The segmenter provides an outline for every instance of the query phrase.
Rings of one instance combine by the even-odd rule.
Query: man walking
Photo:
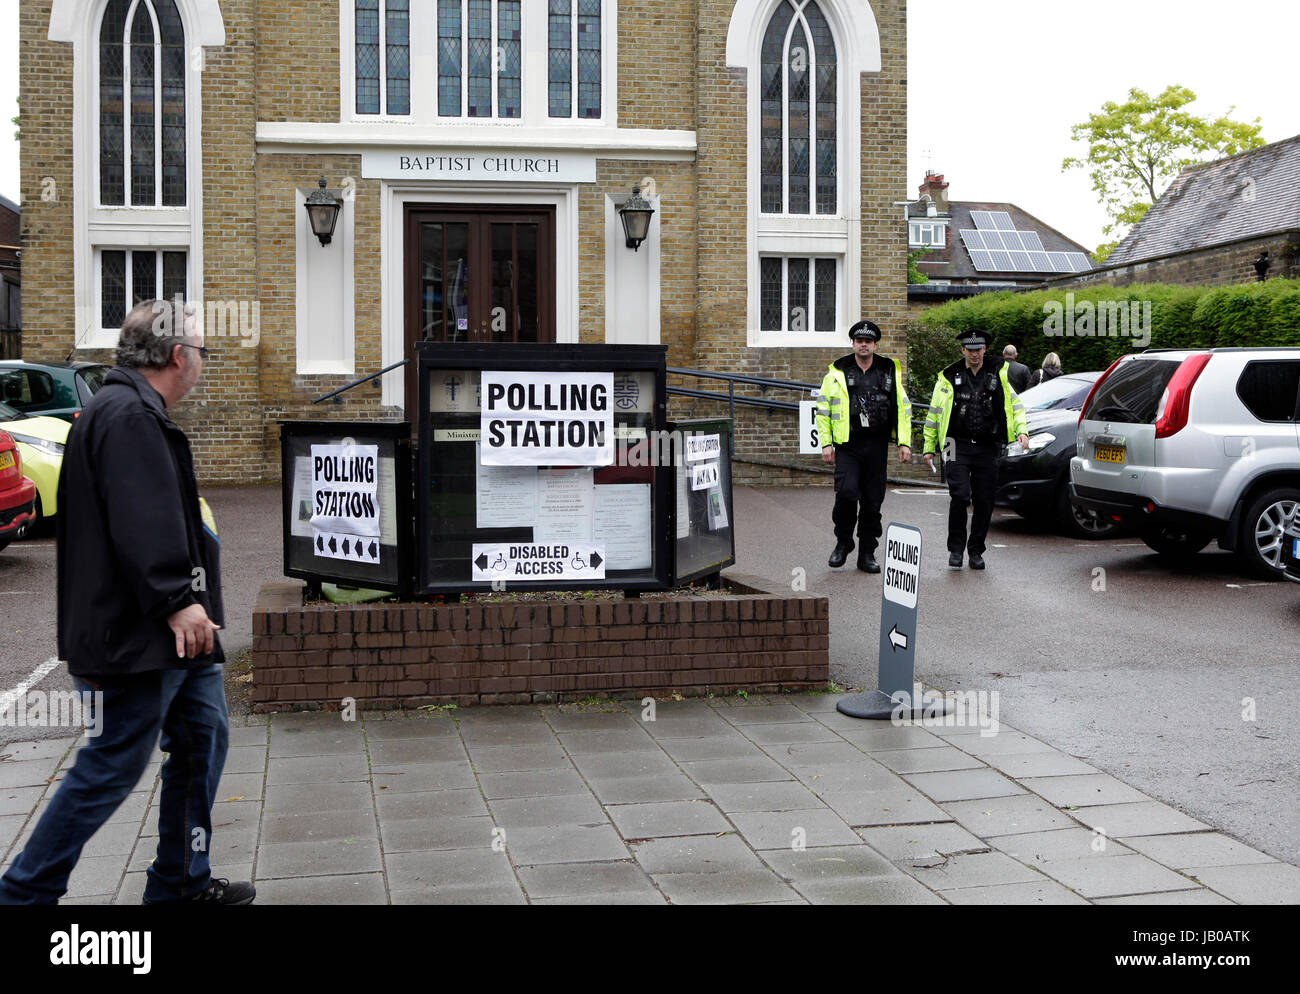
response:
[[[964,358],[943,369],[937,379],[924,429],[923,457],[933,471],[935,454],[942,451],[950,498],[948,545],[950,566],[960,570],[967,549],[971,568],[980,571],[986,567],[983,557],[997,483],[998,460],[1003,446],[1018,439],[1023,450],[1029,449],[1024,407],[1008,381],[1007,365],[1000,359],[986,360],[985,353],[990,336],[984,331],[971,331],[958,334]],[[967,539],[967,510],[973,503],[973,512]]]
[[[58,903],[84,846],[138,783],[159,740],[168,758],[162,770],[158,849],[148,872],[144,903],[196,902],[245,905],[255,898],[252,884],[213,879],[210,872],[211,813],[229,739],[220,643],[215,634],[223,620],[216,526],[199,497],[188,439],[165,413],[197,384],[206,352],[189,315],[177,302],[156,300],[135,305],[122,326],[115,367],[74,424],[67,441],[60,481],[57,524],[58,650],[82,694],[96,694],[100,732],[81,749],[26,846],[0,882],[0,903]]]
[[[856,520],[859,544],[858,569],[872,574],[881,572],[874,556],[881,533],[881,507],[885,494],[888,450],[891,440],[898,441],[900,462],[907,463],[911,458],[911,405],[900,382],[896,362],[875,352],[882,332],[873,322],[862,320],[849,329],[853,352],[832,363],[821,385],[817,419],[817,428],[824,462],[834,466],[835,502],[832,516],[837,543],[827,563],[832,567],[842,567],[854,547],[853,534]]]
[[[1021,393],[1028,388],[1031,375],[1030,369],[1025,365],[1017,361],[1018,352],[1015,344],[1007,344],[1003,351],[1003,358],[1006,364],[1008,381],[1017,394]]]

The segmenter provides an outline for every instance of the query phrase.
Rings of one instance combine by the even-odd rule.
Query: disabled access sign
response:
[[[546,544],[492,543],[472,545],[472,580],[483,582],[501,581],[516,582],[535,580],[603,580],[605,576],[605,546],[591,543],[562,543]]]

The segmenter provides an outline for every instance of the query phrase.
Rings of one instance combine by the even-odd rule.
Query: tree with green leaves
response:
[[[1112,222],[1103,229],[1107,235],[1136,224],[1175,177],[1186,167],[1264,146],[1259,117],[1252,124],[1233,121],[1229,116],[1235,108],[1230,107],[1226,115],[1210,120],[1184,109],[1196,99],[1195,93],[1186,87],[1171,85],[1155,98],[1139,88],[1131,88],[1124,104],[1107,101],[1098,113],[1091,114],[1086,122],[1071,126],[1071,138],[1088,143],[1087,157],[1066,157],[1061,169],[1086,168]],[[1108,255],[1115,241],[1099,246],[1098,255]]]
[[[917,263],[921,258],[930,253],[930,249],[927,248],[909,252],[907,256],[907,284],[924,284],[929,282],[929,278],[919,270]]]

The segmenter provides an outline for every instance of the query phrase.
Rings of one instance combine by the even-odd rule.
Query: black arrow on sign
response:
[[[344,539],[342,546],[342,550],[345,555],[350,554],[350,545],[348,539]]]
[[[597,569],[603,560],[597,552],[593,551],[590,558],[590,564],[593,569]]]
[[[899,648],[906,649],[908,644],[908,639],[906,635],[899,632],[895,623],[888,635],[892,648],[895,653]]]
[[[377,543],[372,541],[371,545],[369,549],[369,554],[371,558],[377,560],[378,558],[378,548]]]
[[[322,536],[318,535],[317,540],[317,549],[323,552],[324,546],[324,541]]]
[[[331,537],[329,544],[329,548],[331,552],[337,552],[337,545],[335,537]]]
[[[474,561],[476,566],[481,570],[486,570],[488,561],[487,557],[485,553],[481,553]]]

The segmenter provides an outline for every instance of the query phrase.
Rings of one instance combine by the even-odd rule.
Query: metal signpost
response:
[[[889,719],[895,717],[925,717],[946,714],[946,703],[939,695],[926,695],[923,700],[914,700],[914,668],[917,633],[917,611],[922,543],[920,529],[890,522],[885,533],[885,555],[882,567],[883,580],[878,677],[879,690],[849,696],[837,702],[837,710],[854,718]]]

